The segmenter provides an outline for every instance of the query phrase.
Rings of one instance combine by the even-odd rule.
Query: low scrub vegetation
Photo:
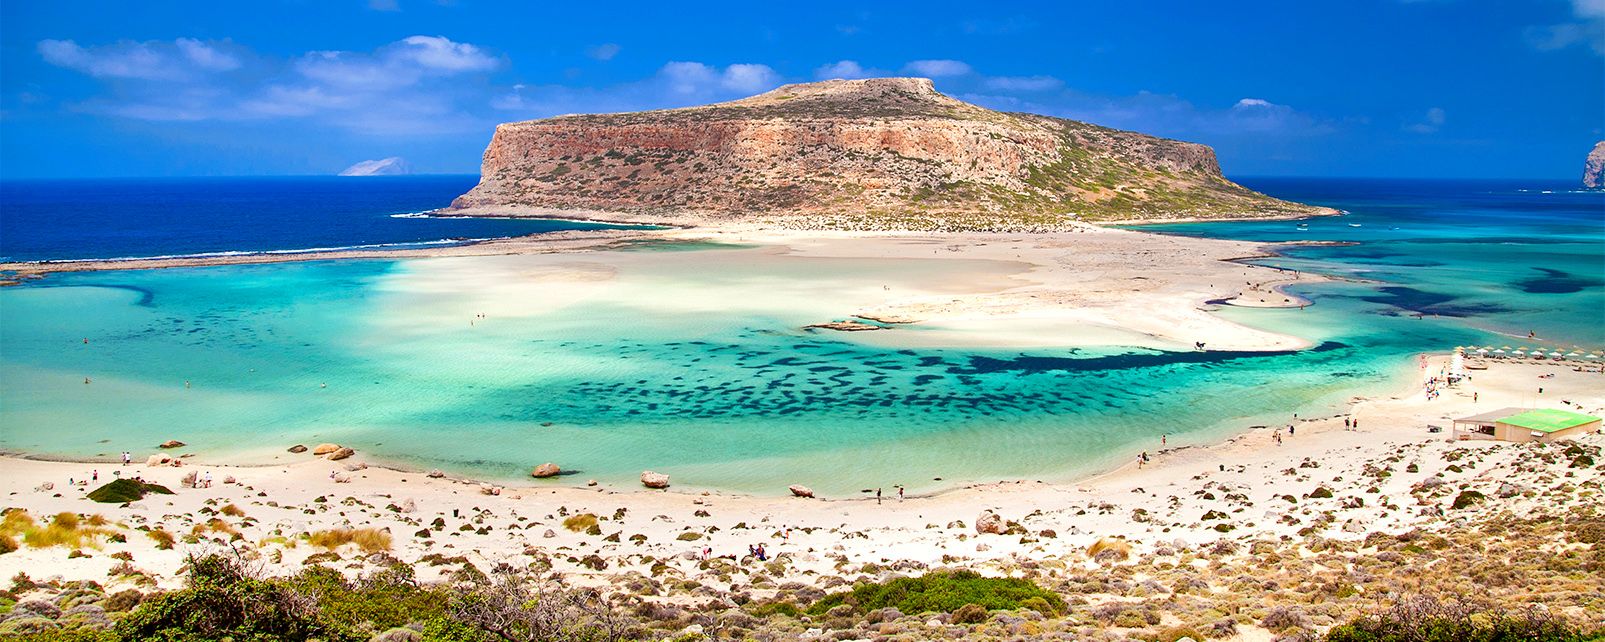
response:
[[[1063,598],[1027,580],[1014,578],[988,578],[971,571],[938,571],[916,578],[897,578],[885,583],[862,583],[847,592],[828,595],[808,608],[810,614],[821,615],[837,606],[846,605],[858,613],[889,607],[893,607],[906,614],[933,612],[952,613],[971,605],[987,611],[1028,608],[1054,615],[1065,612],[1066,606]]]
[[[163,486],[132,479],[125,478],[112,481],[92,491],[87,495],[90,500],[103,503],[127,503],[140,500],[147,494],[174,494],[171,490]]]
[[[1581,642],[1605,639],[1605,629],[1585,632],[1536,608],[1512,612],[1498,610],[1481,611],[1465,603],[1440,601],[1423,597],[1405,599],[1386,611],[1363,617],[1331,629],[1325,636],[1326,642],[1501,642],[1508,641]]]

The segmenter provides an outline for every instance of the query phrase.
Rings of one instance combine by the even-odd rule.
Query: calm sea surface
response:
[[[1318,347],[1295,353],[1168,352],[1140,349],[1042,350],[888,349],[797,331],[798,320],[777,313],[638,308],[622,301],[533,312],[473,328],[421,322],[443,294],[418,285],[428,262],[373,260],[53,275],[30,285],[0,289],[0,448],[66,456],[109,456],[179,437],[215,461],[290,461],[289,444],[337,441],[391,461],[489,478],[519,478],[545,460],[577,472],[553,482],[630,485],[643,468],[669,472],[677,485],[774,494],[797,482],[837,496],[901,483],[919,491],[978,479],[1071,479],[1155,448],[1162,433],[1174,444],[1214,440],[1233,431],[1336,410],[1354,395],[1390,392],[1408,384],[1416,353],[1482,343],[1526,344],[1529,330],[1553,346],[1605,349],[1605,196],[1542,183],[1267,180],[1244,181],[1273,195],[1346,209],[1351,215],[1294,222],[1196,224],[1147,229],[1169,233],[1276,241],[1344,241],[1343,245],[1291,246],[1269,263],[1353,279],[1295,290],[1316,303],[1306,310],[1223,310],[1233,320],[1311,339]],[[250,208],[218,203],[159,181],[173,205],[126,208],[107,194],[140,192],[140,184],[5,184],[0,249],[17,259],[135,256],[416,242],[537,232],[536,223],[392,218],[393,214],[439,207],[473,183],[457,177],[342,182],[331,179],[247,180]],[[818,267],[764,265],[749,273],[619,274],[689,289],[731,278],[790,280],[833,277]],[[711,259],[739,267],[740,248],[698,247]],[[170,235],[138,235],[144,216]],[[346,194],[338,208],[321,188]],[[236,224],[184,229],[214,219]]]

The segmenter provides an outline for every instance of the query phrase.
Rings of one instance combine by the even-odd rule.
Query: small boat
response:
[[[1350,223],[1348,227],[1354,227],[1356,228],[1361,227],[1361,224],[1354,223]]]

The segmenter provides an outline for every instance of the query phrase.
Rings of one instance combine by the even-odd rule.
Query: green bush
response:
[[[132,479],[124,478],[112,481],[90,492],[87,496],[90,500],[103,503],[128,503],[141,499],[147,494],[153,493],[160,494],[174,494],[171,490],[163,486],[139,481]]]
[[[1468,490],[1460,493],[1455,499],[1452,505],[1453,509],[1464,509],[1481,502],[1485,500],[1486,496],[1482,493],[1474,490]]]
[[[846,604],[859,614],[891,606],[907,614],[930,612],[952,612],[971,604],[986,610],[1013,610],[1045,605],[1049,609],[1043,613],[1049,616],[1063,614],[1067,604],[1059,595],[1041,588],[1028,580],[1013,578],[986,578],[972,571],[936,571],[917,578],[898,578],[885,583],[865,583],[857,585],[850,591],[826,596],[809,607],[808,613],[818,616],[836,606]],[[1039,598],[1040,602],[1025,603],[1031,598]]]
[[[115,632],[124,640],[159,640],[165,642],[183,642],[231,638],[237,642],[277,640],[304,640],[314,637],[334,639],[313,617],[312,611],[281,584],[249,576],[240,563],[221,556],[190,558],[188,568],[188,586],[146,600],[116,625]]]

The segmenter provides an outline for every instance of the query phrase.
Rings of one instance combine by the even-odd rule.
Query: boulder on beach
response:
[[[147,460],[147,466],[159,466],[167,463],[172,460],[164,455],[151,455]]]
[[[166,449],[180,448],[186,445],[184,442],[176,440],[168,440],[159,445],[159,448]]]
[[[650,471],[646,471],[641,474],[641,482],[646,488],[663,489],[669,487],[669,476],[665,474],[657,473]]]
[[[436,479],[445,477],[445,473],[439,469],[433,469],[427,473],[427,477]]]
[[[303,453],[309,449],[305,446],[300,444],[296,444],[288,449],[288,452],[296,454]]]
[[[354,455],[355,453],[354,449],[347,447],[339,447],[328,455],[328,460],[340,460],[348,458]]]
[[[1003,519],[994,512],[988,510],[982,512],[976,521],[975,528],[978,533],[985,534],[1004,534],[1006,527]]]
[[[792,485],[787,487],[794,497],[811,498],[815,497],[814,492],[808,487],[800,485]]]
[[[535,467],[530,475],[535,478],[547,478],[556,476],[561,472],[559,466],[554,463],[548,462]]]
[[[328,443],[322,443],[313,448],[312,453],[319,456],[335,452],[341,448],[338,444]]]

